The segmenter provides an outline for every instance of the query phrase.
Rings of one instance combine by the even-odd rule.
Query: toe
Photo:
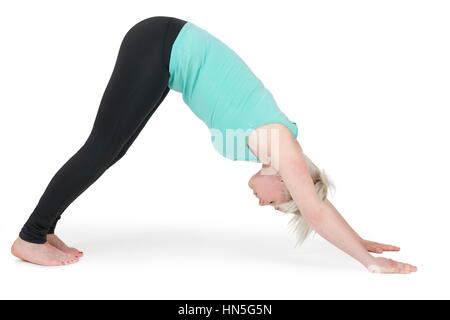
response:
[[[58,260],[51,260],[48,265],[51,266],[60,266],[62,263],[62,261]]]
[[[71,264],[75,263],[79,261],[79,258],[71,258],[69,261],[70,265]]]

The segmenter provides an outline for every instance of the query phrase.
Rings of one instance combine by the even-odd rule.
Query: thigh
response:
[[[143,129],[155,110],[164,99],[169,91],[170,91],[169,87],[167,87],[152,111],[146,116],[136,129],[132,136],[131,136],[125,144],[120,151],[115,157],[113,161],[109,164],[109,167],[113,165],[125,155],[129,148],[142,130]]]
[[[102,98],[92,131],[88,141],[100,141],[102,149],[107,149],[118,154],[128,141],[133,141],[133,136],[141,125],[148,119],[158,106],[165,94],[169,77],[168,71],[164,68],[163,61],[165,27],[169,20],[148,18],[137,24],[127,32],[121,44],[115,66]]]

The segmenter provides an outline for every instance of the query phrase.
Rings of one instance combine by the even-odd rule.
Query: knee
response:
[[[105,169],[109,167],[110,163],[113,162],[117,155],[120,151],[104,141],[88,139],[81,149],[81,153],[82,153],[85,160],[89,165],[95,168],[101,169]]]

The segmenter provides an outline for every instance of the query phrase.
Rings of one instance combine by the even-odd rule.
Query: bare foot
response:
[[[75,263],[79,260],[79,258],[70,254],[64,252],[50,245],[48,242],[43,244],[36,244],[25,241],[18,237],[13,244],[11,250],[12,254],[22,260],[36,264],[46,266],[57,266]]]
[[[83,252],[80,251],[74,248],[69,247],[58,237],[54,234],[48,234],[47,237],[47,241],[49,244],[62,251],[69,254],[80,257],[83,256]]]

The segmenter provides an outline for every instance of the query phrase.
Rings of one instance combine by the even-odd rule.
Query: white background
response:
[[[450,154],[448,150],[450,94],[450,4],[446,1],[173,1],[12,1],[0,4],[0,138],[0,298],[86,298],[189,299],[438,298],[449,298],[449,216],[448,191]],[[298,139],[306,154],[330,175],[337,189],[330,199],[349,222],[364,238],[401,246],[401,252],[386,255],[418,266],[418,273],[409,275],[373,275],[361,265],[316,235],[301,247],[294,248],[295,238],[288,230],[289,216],[259,205],[246,183],[259,168],[259,164],[224,159],[213,149],[207,128],[183,103],[180,93],[171,91],[126,155],[67,209],[56,232],[65,240],[86,253],[78,264],[53,268],[35,266],[15,259],[8,250],[53,175],[84,142],[90,132],[102,95],[111,74],[123,35],[138,21],[154,15],[175,16],[192,22],[219,38],[239,54],[272,93],[281,108],[299,127]]]

